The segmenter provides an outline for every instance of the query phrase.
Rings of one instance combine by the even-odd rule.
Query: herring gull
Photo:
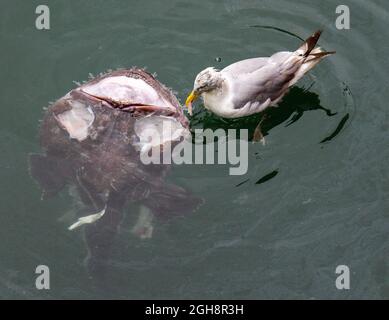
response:
[[[291,86],[295,84],[306,73],[325,57],[336,52],[327,52],[319,47],[315,47],[322,31],[315,31],[297,50],[293,52],[284,51],[276,53],[269,57],[261,57],[248,59],[236,62],[219,71],[212,67],[207,68],[199,73],[194,82],[194,86],[193,90],[187,98],[185,103],[188,108],[190,114],[192,114],[192,103],[197,97],[202,96],[205,107],[217,115],[226,118],[237,118],[251,115],[263,111],[268,107],[276,105],[282,98]]]

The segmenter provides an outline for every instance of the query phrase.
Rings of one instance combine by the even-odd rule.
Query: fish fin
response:
[[[29,154],[29,168],[30,174],[33,178],[38,183],[42,190],[42,198],[47,198],[56,195],[66,184],[65,179],[59,174],[58,165],[56,161],[44,155],[38,154]]]
[[[192,193],[178,186],[174,185],[166,185],[160,190],[156,190],[152,192],[146,203],[143,204],[150,208],[157,218],[163,219],[167,219],[171,217],[178,216],[182,216],[193,212],[204,203],[203,199],[193,195]]]
[[[68,230],[73,230],[83,225],[84,224],[90,224],[95,222],[101,218],[105,213],[106,209],[106,205],[105,208],[99,212],[97,213],[86,216],[85,216],[78,218],[78,220],[70,226],[69,225]]]

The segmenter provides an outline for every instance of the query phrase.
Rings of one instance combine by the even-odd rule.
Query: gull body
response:
[[[187,97],[186,104],[191,114],[192,102],[200,95],[203,99],[205,108],[222,117],[227,118],[236,118],[250,115],[261,112],[270,106],[276,105],[282,98],[291,86],[293,85],[326,56],[335,52],[326,52],[319,47],[315,47],[322,31],[317,31],[304,42],[296,51],[290,52],[286,51],[278,52],[269,57],[252,58],[236,62],[219,71],[212,67],[207,68],[199,73],[196,77],[192,93]]]

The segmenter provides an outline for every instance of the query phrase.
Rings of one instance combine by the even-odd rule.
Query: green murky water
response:
[[[1,0],[0,21],[0,102],[0,298],[222,298],[226,299],[289,298],[389,298],[389,158],[388,135],[389,126],[387,70],[389,4],[384,1],[288,1],[284,0],[164,1],[56,1],[46,1],[51,10],[51,31],[38,31],[35,27],[35,8],[41,1]],[[115,240],[111,259],[107,261],[108,285],[102,289],[90,276],[84,263],[87,252],[82,230],[68,231],[67,227],[74,218],[73,196],[66,191],[51,200],[41,201],[39,188],[28,174],[28,153],[39,152],[38,131],[43,107],[75,87],[74,81],[81,81],[106,70],[134,66],[145,67],[158,74],[159,80],[175,90],[182,102],[191,88],[195,75],[206,66],[223,67],[242,58],[269,55],[276,51],[296,49],[301,42],[294,35],[305,38],[318,28],[325,29],[319,45],[338,53],[323,62],[291,91],[278,109],[271,110],[269,119],[263,125],[267,144],[249,144],[249,170],[245,176],[229,176],[227,166],[176,166],[169,178],[204,198],[205,203],[196,213],[155,225],[153,238],[145,241],[137,239],[130,232],[136,213],[129,209]],[[254,128],[259,118],[225,121],[207,113],[197,104],[191,126],[199,128]],[[42,264],[50,266],[51,290],[36,290],[35,285],[35,267]],[[351,30],[337,30],[335,8],[340,4],[348,4],[351,12]],[[351,290],[337,290],[335,268],[343,264],[349,266],[351,273]]]

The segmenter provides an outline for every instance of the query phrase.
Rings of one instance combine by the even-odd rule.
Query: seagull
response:
[[[218,116],[226,118],[237,118],[259,113],[279,102],[288,90],[294,84],[325,57],[336,52],[327,52],[319,47],[315,47],[322,31],[318,30],[312,35],[294,52],[282,51],[276,53],[269,57],[252,58],[236,62],[221,70],[210,67],[200,72],[195,78],[193,91],[188,95],[185,104],[192,116],[192,102],[200,96],[203,98],[204,106]]]

